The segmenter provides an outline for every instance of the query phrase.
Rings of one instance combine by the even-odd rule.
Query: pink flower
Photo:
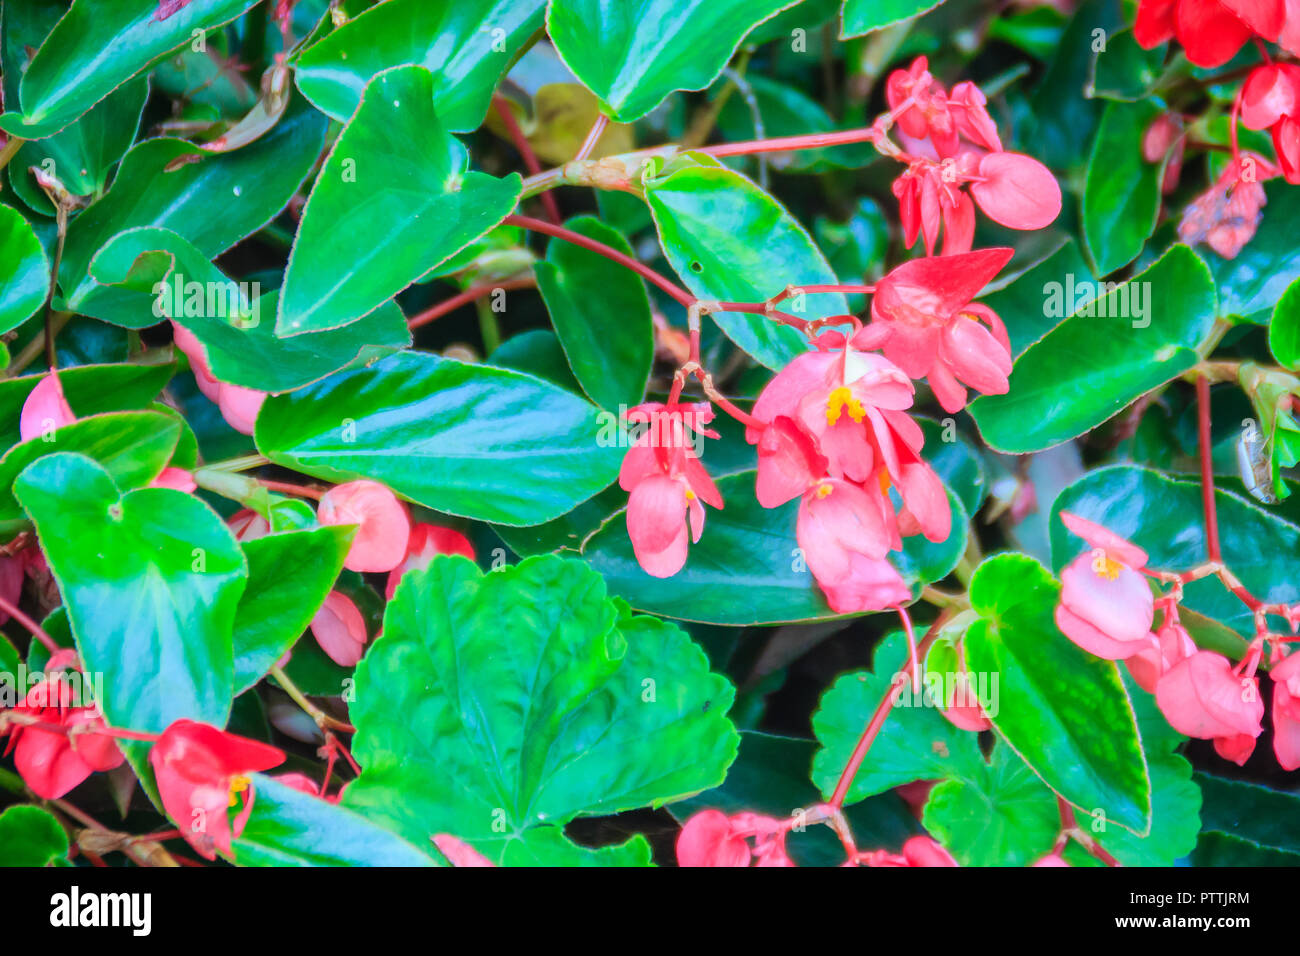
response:
[[[430,838],[439,851],[456,867],[495,867],[494,863],[484,856],[463,840],[449,834],[435,834]]]
[[[227,523],[238,542],[259,539],[271,533],[271,527],[269,521],[261,514],[251,509],[242,509],[229,518]]]
[[[376,482],[362,479],[338,485],[325,492],[320,501],[317,516],[322,525],[357,525],[357,530],[343,566],[359,572],[388,572],[397,567],[406,556],[411,528],[408,510],[388,488]]]
[[[1156,633],[1147,637],[1147,646],[1125,660],[1126,667],[1140,687],[1153,694],[1160,677],[1176,664],[1198,650],[1187,631],[1178,622],[1176,614],[1167,614],[1164,622]]]
[[[1153,164],[1161,162],[1168,153],[1169,159],[1161,182],[1161,192],[1167,194],[1173,192],[1180,178],[1185,145],[1185,139],[1181,117],[1176,113],[1161,113],[1150,124],[1144,134],[1142,141],[1142,154],[1145,161]]]
[[[905,70],[896,70],[891,73],[886,83],[886,98],[891,111],[895,111],[910,97],[913,104],[897,114],[897,123],[906,135],[917,140],[929,139],[939,157],[951,157],[960,147],[960,137],[983,149],[1000,151],[1002,147],[995,124],[987,112],[985,95],[970,81],[958,83],[949,96],[929,72],[927,58],[921,55]]]
[[[195,335],[181,324],[172,321],[174,343],[188,358],[198,387],[205,396],[217,405],[223,417],[232,428],[244,434],[253,435],[256,418],[268,393],[219,381],[212,375],[204,347]]]
[[[169,488],[187,493],[193,493],[197,488],[192,473],[184,469],[169,466],[165,468],[154,480],[150,482],[150,487],[156,487]]]
[[[978,157],[971,153],[964,153],[942,164],[923,158],[913,161],[890,187],[900,204],[900,219],[907,248],[913,246],[919,233],[923,236],[927,255],[933,255],[941,226],[944,236],[942,254],[946,256],[968,252],[972,245],[975,226],[975,208],[970,196],[961,189],[966,175],[972,174],[978,163]]]
[[[1241,157],[1230,162],[1212,187],[1197,198],[1185,209],[1178,228],[1179,239],[1190,245],[1204,243],[1225,259],[1235,258],[1254,235],[1262,218],[1262,209],[1268,199],[1262,183],[1278,174],[1278,169],[1257,154],[1243,152]],[[1296,163],[1300,165],[1300,141],[1297,141]],[[1285,119],[1275,127],[1275,138],[1279,129],[1290,121]]]
[[[950,853],[930,837],[919,835],[908,839],[903,845],[901,854],[892,854],[882,850],[861,855],[863,861],[868,867],[954,867],[958,865]]]
[[[1030,866],[1034,867],[1069,867],[1069,865],[1059,853],[1054,852],[1039,859]]]
[[[682,828],[676,845],[678,864],[683,867],[744,867],[749,865],[790,867],[795,865],[786,852],[784,842],[791,822],[743,811],[730,817],[718,810],[707,809],[693,815]],[[753,848],[748,844],[750,839],[754,840]]]
[[[872,304],[872,323],[856,335],[853,343],[860,348],[883,347],[884,356],[912,378],[926,377],[944,409],[950,412],[960,411],[967,401],[963,381],[985,394],[1006,394],[1012,362],[1008,337],[999,316],[985,306],[971,304],[971,299],[1004,267],[1014,253],[1010,248],[995,248],[946,257],[913,259],[900,265],[878,282]]]
[[[337,804],[342,796],[341,791],[333,796],[323,796],[319,785],[305,774],[296,772],[279,774],[274,777],[277,781],[295,790],[323,799],[328,803]]]
[[[885,557],[889,551],[901,547],[891,509],[882,492],[871,493],[860,486],[843,479],[827,478],[806,492],[800,505],[796,526],[796,538],[808,567],[836,613],[851,613],[883,609],[899,605],[911,600],[911,592],[901,576]]]
[[[1292,771],[1300,768],[1300,652],[1294,652],[1273,665],[1270,675],[1273,681],[1273,746],[1278,762],[1285,770]]]
[[[1056,610],[1056,623],[1063,633],[1078,646],[1099,657],[1114,660],[1127,658],[1147,649],[1154,616],[1154,598],[1146,579],[1139,571],[1149,561],[1146,552],[1097,524],[1063,510],[1060,517],[1068,529],[1085,540],[1094,550],[1082,554],[1069,564],[1061,574],[1062,585],[1060,601]]]
[[[700,540],[706,516],[701,501],[721,510],[724,501],[691,446],[691,433],[717,435],[702,428],[713,416],[708,404],[669,407],[647,403],[628,412],[628,420],[644,422],[650,427],[635,441],[625,457],[619,475],[620,488],[630,493],[626,516],[627,528],[638,563],[650,575],[663,578],[675,574],[684,566],[688,553],[688,524],[690,541]]]
[[[312,633],[323,651],[336,663],[344,667],[354,667],[364,654],[368,637],[364,618],[354,602],[350,598],[338,591],[331,591],[310,623]]]
[[[1056,219],[1062,209],[1062,195],[1058,181],[1043,164],[1029,156],[1010,152],[992,152],[980,158],[976,177],[972,177],[971,194],[982,210],[997,223],[1018,230],[1034,230],[1044,228]]]
[[[76,417],[67,402],[57,372],[45,374],[28,395],[22,407],[19,426],[21,440],[26,441],[46,434],[76,421]]]
[[[407,546],[406,554],[399,565],[390,572],[386,583],[385,600],[391,600],[402,577],[407,571],[425,569],[439,554],[460,554],[472,560],[476,557],[473,547],[464,535],[452,529],[425,523],[417,523],[412,527]]]
[[[1284,117],[1300,115],[1300,66],[1289,63],[1272,63],[1254,68],[1242,87],[1240,114],[1242,123],[1250,129],[1261,130],[1272,127]]]
[[[1244,677],[1234,672],[1229,661],[1221,655],[1208,651],[1198,651],[1182,660],[1162,676],[1156,686],[1156,702],[1172,727],[1187,736],[1214,740],[1216,749],[1223,756],[1241,765],[1249,756],[1262,729],[1264,706],[1258,691],[1258,679]]]

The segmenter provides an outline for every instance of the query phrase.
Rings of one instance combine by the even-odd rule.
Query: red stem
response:
[[[519,215],[511,215],[504,218],[506,223],[559,238],[604,256],[632,270],[661,289],[684,307],[688,308],[696,301],[695,297],[640,262],[612,248],[566,228],[530,217]]]
[[[7,599],[0,597],[0,609],[16,620],[32,634],[46,649],[52,655],[61,650],[58,644],[44,631],[42,627]]]
[[[800,150],[873,141],[880,137],[879,130],[869,126],[860,129],[755,140],[702,147],[694,151],[718,157],[725,156]]]
[[[1208,378],[1203,374],[1197,377],[1196,386],[1198,413],[1198,440],[1201,474],[1202,495],[1205,518],[1208,555],[1210,561],[1222,562],[1218,527],[1212,457],[1211,432],[1211,411]]]
[[[452,297],[431,307],[409,319],[407,323],[409,329],[414,330],[499,289],[508,291],[535,287],[533,278],[522,278],[493,283],[487,283],[471,287]]]
[[[289,483],[260,478],[256,480],[260,485],[268,490],[296,496],[309,498],[320,501],[324,493],[322,490]]]
[[[505,98],[498,95],[493,98],[493,104],[516,149],[520,154],[530,175],[536,175],[542,172],[541,164],[518,123]],[[556,225],[560,225],[563,221],[556,199],[550,190],[541,194],[541,199],[546,210],[548,217]]]

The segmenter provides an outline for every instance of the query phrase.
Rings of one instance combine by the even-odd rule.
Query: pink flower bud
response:
[[[360,572],[388,572],[397,567],[406,555],[411,529],[408,510],[389,489],[376,482],[362,479],[341,484],[323,494],[318,510],[318,519],[322,525],[353,524],[359,526],[344,564],[348,569]]]

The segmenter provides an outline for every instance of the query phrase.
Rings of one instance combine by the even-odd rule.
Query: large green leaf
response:
[[[982,396],[968,406],[986,442],[996,450],[1017,453],[1041,450],[1061,443],[1105,422],[1141,395],[1191,369],[1199,359],[1196,349],[1212,328],[1215,315],[1215,288],[1206,265],[1188,247],[1175,245],[1151,267],[1105,294],[1086,301],[1078,308],[1067,299],[1071,286],[1048,290],[1048,309],[1060,306],[1070,316],[1016,358],[1007,394]]]
[[[87,417],[14,446],[0,460],[0,528],[7,528],[10,522],[23,522],[23,512],[12,492],[14,481],[27,466],[42,456],[55,452],[76,452],[85,455],[103,466],[119,487],[129,489],[146,484],[157,476],[168,463],[177,445],[181,431],[181,423],[167,415],[152,411],[108,413]]]
[[[585,392],[600,406],[617,412],[620,405],[635,406],[643,398],[654,357],[654,332],[649,298],[643,280],[627,269],[594,252],[558,239],[551,239],[545,261],[534,266],[537,283],[573,372]],[[566,227],[631,256],[632,250],[621,234],[595,217],[585,215],[568,221]]]
[[[1086,544],[1066,531],[1058,516],[1065,509],[1098,523],[1144,548],[1150,556],[1149,567],[1182,572],[1207,561],[1200,481],[1174,479],[1142,467],[1121,464],[1094,470],[1062,491],[1053,505],[1051,528],[1053,566],[1059,570],[1086,548]],[[1216,502],[1221,548],[1225,563],[1253,595],[1265,602],[1294,603],[1300,601],[1300,585],[1291,569],[1277,556],[1300,554],[1300,528],[1230,492],[1217,490]],[[1254,637],[1254,614],[1212,576],[1185,585],[1184,604],[1248,637]]]
[[[795,4],[795,0],[550,0],[546,25],[557,52],[575,76],[599,98],[604,112],[618,122],[630,123],[650,112],[674,90],[704,90],[718,76],[752,27]]]
[[[582,545],[582,555],[609,582],[610,588],[637,609],[677,619],[735,626],[824,619],[835,617],[805,564],[795,536],[797,500],[773,509],[763,508],[754,497],[755,472],[748,471],[720,478],[716,484],[725,501],[722,511],[709,510],[703,537],[691,546],[685,567],[670,579],[650,576],[638,565],[626,528],[625,509],[615,512]],[[890,554],[890,559],[917,595],[922,585],[945,577],[957,563],[965,547],[967,518],[959,500],[949,491],[953,530],[949,539],[937,545],[917,535],[904,540],[904,551]]]
[[[688,166],[646,183],[646,195],[666,257],[691,292],[703,299],[739,302],[762,302],[782,292],[788,285],[833,284],[839,280],[807,232],[778,201],[736,171],[716,166]],[[783,368],[794,356],[807,349],[807,341],[800,333],[765,316],[748,313],[719,313],[710,317],[736,344],[761,363],[775,370]],[[808,295],[797,317],[809,319],[845,314],[848,307],[842,294]],[[802,303],[792,299],[782,308],[790,313]]]
[[[167,383],[174,371],[174,365],[118,365],[89,365],[59,370],[59,378],[71,410],[80,417],[102,412],[145,409]],[[45,375],[39,374],[0,381],[0,424],[0,447],[9,448],[20,440],[19,422],[22,407],[31,392]]]
[[[1300,280],[1296,280],[1288,287],[1276,304],[1269,326],[1269,342],[1271,350],[1280,364],[1294,371],[1300,371]]]
[[[357,669],[354,754],[365,770],[347,791],[343,802],[421,845],[437,832],[454,834],[498,861],[518,842],[526,849],[576,816],[605,814],[672,801],[721,783],[739,742],[727,715],[734,691],[726,679],[709,673],[706,655],[676,626],[633,614],[624,604],[607,598],[601,578],[577,561],[545,555],[485,575],[462,557],[440,557],[425,571],[407,572],[386,612],[383,632]]]
[[[1108,275],[1137,258],[1155,228],[1161,193],[1160,184],[1163,164],[1146,162],[1141,147],[1146,128],[1163,111],[1155,103],[1145,100],[1137,103],[1111,103],[1107,105],[1090,156],[1083,198],[1083,230],[1088,249],[1099,274]]]
[[[257,447],[273,461],[333,482],[363,477],[382,482],[400,494],[435,510],[503,524],[536,524],[558,517],[613,482],[622,459],[616,440],[606,440],[594,407],[580,398],[531,376],[487,366],[466,364],[425,353],[402,352],[367,367],[340,372],[302,390],[267,400],[258,418]]]
[[[91,265],[91,276],[103,285],[134,289],[152,295],[156,304],[151,314],[168,316],[192,332],[204,347],[211,372],[219,381],[270,392],[286,391],[306,385],[356,361],[368,360],[411,345],[411,336],[400,308],[391,300],[345,328],[281,338],[273,333],[279,290],[259,296],[260,284],[230,281],[203,253],[174,231],[156,227],[140,227],[119,233],[98,252]]]
[[[1291,791],[1279,790],[1240,780],[1230,780],[1198,772],[1194,778],[1201,788],[1204,800],[1202,813],[1204,831],[1225,834],[1250,843],[1254,847],[1300,855],[1300,836],[1294,824],[1300,816],[1300,794]]]
[[[365,85],[375,75],[396,65],[415,64],[432,71],[432,105],[442,123],[453,132],[470,132],[482,124],[498,79],[542,24],[545,0],[458,0],[454,3],[423,0],[391,0],[363,12],[306,50],[297,61],[294,75],[299,88],[317,107],[337,120],[347,121],[360,102]]]
[[[336,582],[355,531],[348,526],[331,526],[288,531],[241,542],[248,566],[248,584],[241,597],[232,636],[235,695],[243,692],[262,678],[304,632]]]
[[[1050,253],[1010,279],[1006,284],[981,297],[980,301],[998,314],[1006,327],[1013,357],[1017,357],[1059,325],[1073,310],[1072,305],[1059,310],[1045,308],[1045,297],[1055,288],[1060,288],[1063,302],[1073,302],[1074,289],[1095,281],[1074,238],[1068,238]]]
[[[69,848],[67,833],[53,815],[39,807],[28,805],[9,806],[0,816],[0,867],[44,867],[66,859]]]
[[[231,628],[246,574],[243,556],[227,525],[198,498],[171,489],[147,488],[121,494],[107,471],[83,455],[58,453],[32,463],[15,482],[15,493],[35,523],[44,552],[64,600],[80,657],[88,673],[103,673],[105,697],[101,704],[110,725],[160,733],[175,719],[188,718],[223,726],[232,700]]]
[[[997,675],[998,706],[987,714],[1000,735],[1058,795],[1089,813],[1103,814],[1108,822],[1145,834],[1151,826],[1151,786],[1134,713],[1114,662],[1097,659],[1072,644],[1055,626],[1054,613],[1060,586],[1036,560],[1020,554],[1003,554],[984,561],[970,583],[970,600],[979,617],[967,631],[964,641],[967,665],[973,674]]]
[[[522,186],[517,174],[501,179],[468,170],[468,150],[445,129],[433,106],[433,75],[421,66],[400,66],[380,73],[368,83],[357,111],[331,150],[305,208],[286,274],[275,329],[281,336],[337,328],[362,317],[499,223],[514,208]]]
[[[845,39],[861,36],[903,20],[913,18],[938,6],[944,0],[845,0],[843,8],[840,38]]]
[[[330,803],[316,796],[299,791],[263,774],[254,774],[251,779],[256,795],[252,812],[240,836],[233,841],[233,859],[243,866],[352,866],[423,867],[436,865],[425,844],[418,847],[351,810]]]
[[[60,272],[60,285],[67,308],[136,329],[156,323],[151,295],[134,290],[106,289],[88,275],[93,256],[118,233],[138,226],[156,226],[173,230],[194,245],[204,256],[215,257],[271,221],[289,202],[316,163],[324,142],[326,121],[298,98],[273,130],[247,147],[213,156],[182,140],[163,137],[146,140],[133,147],[123,160],[113,184],[104,197],[71,222]]]
[[[847,792],[846,804],[909,782],[945,778],[980,779],[984,764],[976,734],[958,729],[931,704],[925,691],[916,695],[907,681]],[[826,798],[830,797],[873,713],[897,683],[904,680],[900,673],[909,651],[901,632],[893,632],[880,643],[874,653],[872,670],[842,674],[823,696],[812,720],[814,734],[821,746],[813,762],[812,779]]]
[[[1134,38],[1132,30],[1124,29],[1107,36],[1103,49],[1096,51],[1088,92],[1090,96],[1125,102],[1141,101],[1148,96],[1160,78],[1166,53],[1166,44],[1160,44],[1151,49],[1143,49]],[[1128,158],[1116,155],[1113,159],[1123,162]]]
[[[254,5],[255,0],[191,0],[162,20],[158,18],[159,6],[156,0],[77,0],[41,46],[24,73],[19,90],[22,115],[7,114],[2,124],[6,131],[26,139],[46,138],[67,126],[127,80],[204,31],[232,20]]]
[[[1224,259],[1206,247],[1203,253],[1218,286],[1219,314],[1225,317],[1235,316],[1259,323],[1267,322],[1275,304],[1290,284],[1300,277],[1300,256],[1295,255],[1295,223],[1300,217],[1300,192],[1279,177],[1263,185],[1268,199],[1259,226],[1255,234],[1234,259]]]
[[[0,333],[8,332],[21,324],[42,305],[48,292],[50,279],[50,266],[44,250],[31,227],[19,213],[10,207],[0,204],[0,276]]]

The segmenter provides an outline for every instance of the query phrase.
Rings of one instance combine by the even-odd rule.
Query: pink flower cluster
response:
[[[1124,661],[1137,684],[1155,695],[1156,703],[1172,727],[1186,736],[1212,740],[1219,755],[1242,766],[1250,756],[1261,733],[1265,710],[1256,673],[1262,652],[1262,641],[1255,641],[1241,662],[1235,666],[1220,653],[1199,649],[1178,617],[1181,588],[1156,598],[1147,578],[1162,578],[1148,568],[1147,552],[1099,525],[1068,512],[1061,512],[1063,524],[1091,546],[1063,569],[1060,601],[1055,614],[1058,627],[1075,644],[1099,658]],[[1272,661],[1274,748],[1279,763],[1287,770],[1300,769],[1300,655],[1283,656],[1276,650]],[[1159,628],[1152,630],[1157,609],[1163,617]]]

